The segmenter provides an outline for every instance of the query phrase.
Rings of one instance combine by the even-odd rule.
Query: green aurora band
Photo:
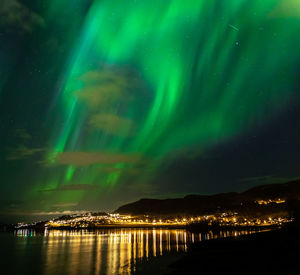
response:
[[[93,1],[86,13],[86,0],[73,0],[73,6],[82,7],[83,27],[77,31],[77,41],[63,72],[63,84],[54,101],[48,119],[52,124],[52,135],[49,141],[52,149],[47,152],[48,165],[59,170],[41,181],[31,192],[32,197],[41,196],[40,190],[67,189],[72,186],[68,192],[43,192],[51,207],[52,203],[81,201],[87,198],[101,198],[106,189],[114,189],[132,179],[137,183],[151,181],[164,158],[170,154],[197,147],[201,153],[221,142],[225,142],[252,129],[256,125],[266,123],[287,107],[295,92],[300,43],[300,1],[292,0],[152,0],[114,0]],[[64,0],[50,1],[48,17],[55,18],[71,2]],[[84,190],[83,185],[99,187]]]

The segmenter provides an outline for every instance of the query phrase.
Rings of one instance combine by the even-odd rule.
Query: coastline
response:
[[[208,274],[217,274],[227,272],[231,274],[300,274],[300,269],[297,265],[297,257],[300,246],[299,225],[295,224],[288,224],[279,229],[255,231],[247,235],[237,233],[234,237],[222,237],[212,236],[209,238],[204,238],[199,242],[190,243],[187,250],[178,252],[172,251],[166,251],[155,257],[144,258],[136,260],[136,264],[132,274],[170,274],[198,274],[194,272],[199,269],[199,273]],[[79,229],[63,230],[61,231],[79,231],[83,229]],[[201,231],[194,230],[195,235]],[[88,228],[92,231],[102,228],[94,229]],[[240,232],[244,228],[239,228]]]
[[[195,243],[190,246],[186,252],[176,254],[170,253],[153,258],[149,260],[143,260],[137,267],[135,274],[177,275],[182,274],[248,274],[300,274],[300,268],[298,256],[300,247],[300,224],[292,224],[285,227],[267,231],[263,231],[248,235],[241,235],[237,237],[230,237],[207,240]]]
[[[42,225],[25,226],[19,227],[10,226],[8,231],[23,230],[32,230],[36,231],[53,230],[71,231],[78,230],[90,230],[113,229],[131,228],[144,229],[184,229],[192,233],[194,232],[198,233],[205,233],[210,231],[215,232],[230,230],[231,231],[239,231],[248,230],[257,231],[268,230],[281,229],[282,225],[243,226],[203,226],[203,224],[195,224],[179,225],[181,224],[175,225],[164,225],[142,224],[106,224],[94,226],[75,227],[71,226],[65,226],[45,227],[43,223]]]
[[[255,234],[209,240],[192,244],[187,253],[177,260],[174,260],[169,266],[170,272],[162,273],[170,275],[181,274],[195,274],[195,270],[199,270],[204,274],[263,274],[300,274],[300,268],[298,256],[300,245],[300,227],[298,223],[297,225],[290,225],[280,229],[263,232],[257,232]]]

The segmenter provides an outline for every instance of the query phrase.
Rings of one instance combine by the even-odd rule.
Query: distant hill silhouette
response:
[[[183,198],[169,199],[141,199],[138,201],[121,206],[114,212],[122,214],[140,215],[144,214],[159,215],[166,215],[191,214],[189,215],[215,213],[218,211],[237,211],[240,213],[244,212],[267,211],[268,209],[271,211],[282,211],[286,204],[272,204],[265,206],[261,206],[254,201],[261,200],[277,199],[279,198],[287,200],[296,200],[300,199],[300,180],[294,181],[282,184],[270,184],[258,186],[241,193],[232,192],[213,195],[188,195]]]

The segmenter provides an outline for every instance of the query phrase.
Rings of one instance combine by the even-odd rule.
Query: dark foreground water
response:
[[[217,234],[211,232],[203,234],[199,233],[195,234],[182,229],[105,229],[92,231],[83,230],[79,231],[61,231],[55,230],[38,233],[34,231],[26,230],[17,230],[14,234],[0,233],[1,257],[1,274],[39,274],[52,275],[103,274],[132,274],[137,270],[143,273],[143,266],[146,266],[152,259],[186,252],[191,243],[214,238],[232,236],[252,233],[247,231],[224,231]],[[153,274],[157,274],[153,269]]]

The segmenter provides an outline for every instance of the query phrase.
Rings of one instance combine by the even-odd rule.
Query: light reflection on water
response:
[[[18,247],[25,250],[29,247],[36,246],[40,252],[40,274],[50,275],[55,274],[130,274],[135,270],[137,262],[142,260],[172,252],[186,252],[190,244],[195,242],[223,237],[243,235],[253,233],[250,231],[223,231],[216,233],[211,232],[205,233],[191,233],[183,229],[104,229],[92,231],[85,230],[75,231],[64,231],[54,230],[46,231],[42,234],[29,230],[19,230],[14,233],[17,237]]]

